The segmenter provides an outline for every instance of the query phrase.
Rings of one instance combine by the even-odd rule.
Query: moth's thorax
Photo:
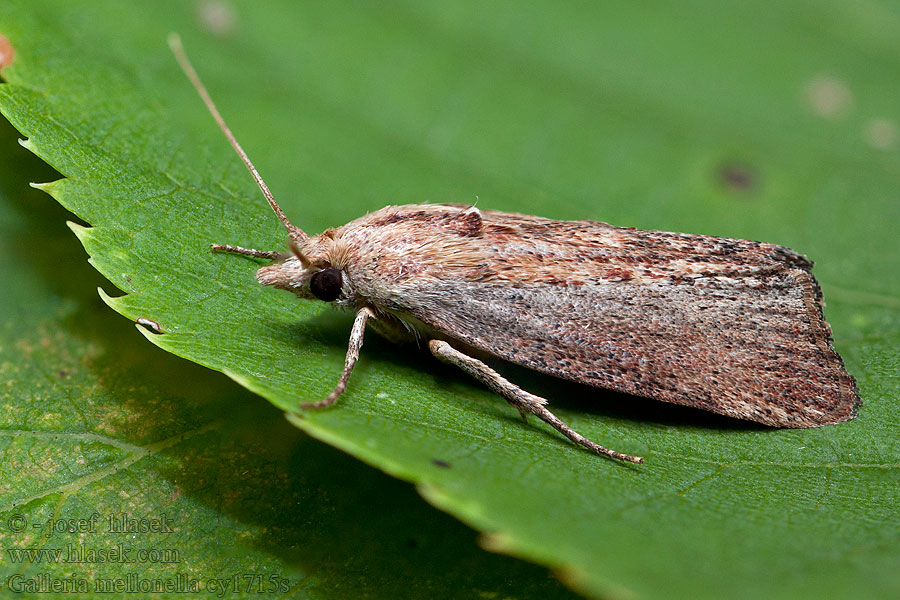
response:
[[[403,310],[405,296],[415,287],[432,280],[459,277],[466,279],[475,278],[485,265],[482,245],[472,243],[483,234],[482,216],[476,208],[456,205],[410,205],[384,208],[335,229],[330,229],[301,241],[292,248],[294,254],[279,263],[260,268],[256,276],[260,283],[292,292],[303,298],[315,298],[310,289],[310,281],[316,273],[328,268],[338,269],[342,275],[341,295],[334,303],[344,307],[369,306],[384,314]]]

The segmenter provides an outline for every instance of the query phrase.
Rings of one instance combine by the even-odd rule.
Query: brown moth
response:
[[[436,358],[454,364],[503,397],[523,415],[534,414],[574,442],[602,455],[639,464],[643,459],[604,448],[575,432],[546,408],[547,401],[517,387],[476,357],[495,357],[563,379],[701,409],[777,427],[804,428],[838,423],[855,417],[859,399],[856,385],[832,345],[830,328],[824,320],[822,295],[807,258],[783,246],[753,241],[617,227],[595,221],[561,221],[458,205],[392,205],[312,237],[290,222],[223,121],[175,37],[169,43],[184,70],[288,232],[290,254],[214,244],[212,249],[276,261],[257,270],[258,282],[356,311],[343,372],[330,396],[302,408],[327,407],[344,391],[360,351],[366,324],[393,340],[424,340]]]

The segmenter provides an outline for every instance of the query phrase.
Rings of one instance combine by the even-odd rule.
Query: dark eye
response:
[[[314,296],[321,300],[328,302],[332,301],[338,298],[342,285],[342,278],[341,271],[333,267],[328,267],[313,274],[310,280],[310,290]]]

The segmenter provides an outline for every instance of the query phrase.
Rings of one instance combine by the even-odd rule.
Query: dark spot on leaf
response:
[[[758,184],[758,176],[754,170],[746,164],[736,163],[727,163],[719,169],[718,176],[720,183],[728,189],[745,192],[754,190]]]
[[[449,462],[439,459],[435,458],[431,460],[432,464],[438,467],[447,469],[452,467],[452,466]]]

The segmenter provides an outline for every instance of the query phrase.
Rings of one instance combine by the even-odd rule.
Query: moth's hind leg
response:
[[[262,258],[270,260],[279,260],[284,258],[285,254],[281,252],[273,251],[264,251],[245,248],[238,246],[223,244],[211,244],[211,252],[224,252],[244,255],[258,258]]]
[[[601,446],[589,440],[570,428],[545,407],[547,401],[522,389],[504,378],[484,363],[455,349],[446,342],[439,340],[430,340],[428,345],[430,350],[438,359],[457,366],[506,400],[522,414],[531,413],[550,425],[573,442],[599,454],[621,460],[639,464],[644,461],[641,457],[627,455]]]

